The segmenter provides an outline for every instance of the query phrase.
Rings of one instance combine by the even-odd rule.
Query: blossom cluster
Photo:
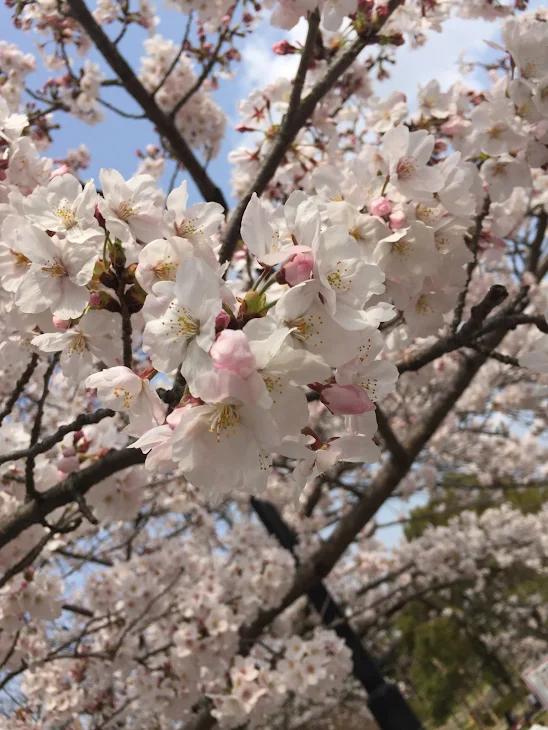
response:
[[[346,607],[350,623],[384,654],[394,641],[389,619],[405,602],[437,590],[447,613],[467,610],[447,597],[447,586],[466,584],[465,607],[491,599],[494,619],[481,640],[504,656],[532,658],[547,651],[540,629],[547,616],[539,594],[507,596],[505,582],[513,572],[546,573],[548,511],[537,504],[529,515],[504,503],[510,486],[518,501],[544,487],[546,468],[548,340],[547,333],[543,239],[533,248],[548,207],[546,11],[506,20],[489,90],[480,94],[458,82],[444,91],[436,80],[420,87],[415,113],[402,92],[373,97],[369,73],[377,61],[359,61],[338,79],[291,144],[262,196],[249,192],[233,257],[222,265],[231,215],[217,202],[190,203],[186,181],[165,195],[157,182],[170,151],[167,144],[145,146],[140,173],[127,179],[114,169],[102,169],[96,181],[77,179],[90,160],[84,146],[55,161],[44,158],[35,117],[19,112],[14,89],[22,89],[26,60],[13,55],[16,72],[0,91],[0,387],[3,411],[0,420],[0,525],[61,492],[68,500],[0,548],[0,682],[16,682],[22,705],[4,723],[7,730],[119,724],[169,730],[207,707],[221,728],[259,727],[293,709],[320,705],[344,695],[352,665],[349,650],[295,588],[319,555],[329,560],[329,539],[351,545],[326,578],[330,592]],[[235,191],[244,192],[276,144],[277,122],[287,112],[293,84],[283,78],[241,102],[242,130],[261,139],[233,152]],[[199,78],[177,45],[155,34],[154,9],[143,1],[139,16],[149,32],[140,80],[167,114]],[[381,539],[382,517],[357,525],[370,492],[397,495],[400,505],[419,492],[432,498],[435,525],[389,551]],[[176,113],[175,125],[192,147],[216,154],[225,120],[204,86]],[[78,82],[67,77],[54,90],[80,120],[94,121],[104,77],[100,67],[86,59]],[[281,2],[273,5],[273,21],[288,25],[319,5],[324,28],[334,27],[353,13],[372,14],[369,2]],[[293,554],[267,535],[250,508],[249,493],[269,499],[298,538]],[[398,34],[441,23],[449,9],[436,6],[417,24],[417,7],[410,5],[395,17],[385,49],[396,43]],[[197,11],[203,23],[229,25],[232,4],[177,1],[183,12]],[[47,35],[60,23],[60,7],[25,5],[21,23],[35,23]],[[484,318],[480,311],[494,284],[505,289],[509,303]],[[468,0],[459,6],[464,14],[503,15],[509,9]],[[121,5],[101,1],[94,15],[104,25],[120,21]],[[325,52],[308,69],[304,97],[329,66]],[[66,23],[66,39],[88,47],[76,24]],[[109,473],[109,460],[123,456],[124,467]],[[456,392],[449,410],[439,405]],[[66,68],[57,56],[51,67]]]

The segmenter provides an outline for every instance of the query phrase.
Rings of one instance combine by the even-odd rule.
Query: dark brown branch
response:
[[[451,326],[451,331],[454,335],[461,323],[467,295],[470,285],[473,273],[478,264],[478,256],[479,242],[482,230],[483,222],[489,211],[490,203],[490,198],[486,196],[480,214],[476,217],[475,228],[470,244],[470,249],[473,254],[473,260],[468,263],[466,280],[465,284],[458,297]]]
[[[40,494],[38,499],[33,499],[22,505],[10,516],[0,522],[0,547],[4,546],[34,524],[41,524],[47,516],[54,510],[75,501],[75,493],[85,495],[92,487],[108,477],[126,468],[143,463],[146,456],[138,449],[126,448],[118,451],[110,451],[84,470],[71,474],[63,481],[46,491]]]
[[[5,417],[10,414],[17,401],[21,396],[33,373],[39,361],[39,356],[35,353],[33,353],[28,364],[16,384],[15,387],[0,414],[0,425],[1,425]]]
[[[239,239],[242,216],[254,192],[261,195],[277,170],[289,146],[321,100],[330,90],[339,78],[352,64],[365,47],[378,41],[379,31],[395,10],[402,4],[403,0],[389,0],[388,11],[383,19],[371,24],[365,31],[334,59],[322,77],[295,109],[290,106],[280,126],[276,139],[256,176],[247,192],[242,198],[230,218],[225,231],[219,257],[222,263],[231,259]],[[297,75],[299,80],[306,71],[315,46],[316,31],[315,27],[316,19],[312,13],[306,40]]]
[[[36,445],[40,436],[43,414],[46,401],[49,394],[50,381],[61,354],[57,352],[51,359],[44,375],[44,382],[42,394],[38,402],[38,406],[30,436],[30,448]],[[37,497],[34,481],[34,470],[35,460],[32,454],[27,459],[25,470],[26,499],[31,499]]]
[[[496,351],[495,350],[491,351],[486,347],[482,345],[477,343],[470,344],[470,348],[485,355],[489,358],[510,366],[517,367],[521,367],[517,358],[512,357]]]
[[[114,564],[112,561],[106,558],[101,558],[96,556],[77,553],[72,552],[64,548],[58,548],[54,552],[64,557],[85,562],[91,562],[108,567],[112,567]]]
[[[540,281],[543,277],[542,269],[539,268],[539,263],[542,249],[542,245],[544,241],[548,222],[548,214],[544,210],[539,213],[538,218],[535,236],[530,246],[526,267],[527,271],[537,275],[537,280]]]
[[[378,430],[388,449],[393,457],[405,463],[409,458],[409,456],[392,429],[388,420],[381,408],[377,405],[376,411]]]
[[[227,210],[228,206],[222,192],[209,177],[205,169],[196,157],[186,141],[169,118],[162,112],[151,95],[142,84],[126,60],[95,20],[84,1],[80,0],[68,0],[71,14],[82,26],[100,53],[118,77],[126,90],[139,105],[149,120],[156,126],[158,131],[169,143],[175,156],[186,168],[202,194],[205,200],[219,203]]]
[[[125,285],[122,280],[120,286],[116,292],[120,303],[120,311],[122,319],[122,332],[123,354],[123,362],[124,366],[131,369],[133,360],[133,353],[132,338],[133,332],[132,328],[131,315],[125,297]]]
[[[469,320],[454,334],[442,339],[419,353],[398,364],[400,375],[408,371],[416,371],[445,354],[458,349],[468,344],[482,329],[485,320],[492,310],[501,304],[507,298],[508,293],[505,287],[501,285],[493,285],[480,303],[472,308]],[[501,320],[501,326],[505,327],[505,321]]]
[[[358,589],[356,592],[356,596],[361,596],[390,580],[397,578],[413,567],[413,563],[411,562],[391,572],[384,574],[378,578],[374,579]]]
[[[49,540],[53,538],[54,534],[53,532],[47,532],[40,540],[27,554],[16,563],[8,569],[0,579],[0,588],[4,586],[10,579],[30,566],[42,551]]]
[[[78,606],[71,604],[66,603],[62,605],[62,609],[69,612],[84,616],[90,618],[94,618],[94,613],[90,610],[83,607]]]
[[[86,425],[99,423],[103,419],[116,415],[114,410],[109,409],[100,409],[90,414],[82,414],[69,424],[60,427],[55,433],[41,441],[28,448],[6,454],[0,455],[0,465],[7,462],[30,456],[35,456],[46,452],[59,442],[68,434],[79,430]]]

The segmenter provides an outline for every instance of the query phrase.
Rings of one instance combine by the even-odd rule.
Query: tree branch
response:
[[[218,55],[223,44],[230,31],[226,30],[220,33],[216,46],[212,52],[210,59],[204,67],[201,73],[189,90],[179,99],[170,112],[169,116],[171,120],[175,119],[177,113],[186,103],[201,87],[211,71],[218,59]]]
[[[481,330],[485,320],[492,310],[503,302],[509,294],[503,285],[493,285],[479,304],[472,308],[470,318],[456,333],[441,339],[426,349],[398,364],[400,375],[408,371],[416,371],[445,354],[454,351],[467,344]],[[504,327],[504,320],[500,324]]]
[[[47,451],[62,440],[69,433],[80,430],[84,425],[97,424],[102,420],[116,415],[115,411],[108,409],[100,409],[90,414],[82,414],[69,424],[59,427],[55,433],[41,441],[28,448],[6,454],[0,455],[0,465],[10,461],[31,456],[33,457]]]
[[[490,198],[486,195],[483,205],[482,210],[476,218],[474,234],[470,243],[470,249],[473,254],[473,260],[468,263],[466,280],[465,284],[458,297],[451,326],[451,332],[454,334],[457,330],[461,322],[467,295],[474,270],[477,266],[478,260],[479,239],[480,239],[484,219],[488,215],[490,204]]]
[[[376,42],[382,27],[396,9],[402,4],[403,0],[389,0],[386,16],[369,26],[362,34],[355,39],[347,49],[339,54],[330,65],[323,76],[315,85],[304,99],[296,106],[297,98],[292,94],[291,101],[295,106],[290,105],[279,129],[276,139],[256,176],[247,192],[240,201],[230,218],[226,227],[219,256],[221,264],[231,259],[239,239],[242,216],[254,192],[261,195],[277,170],[289,146],[313,112],[317,104],[329,91],[338,79],[351,65],[365,47]],[[314,14],[310,17],[308,32],[296,79],[301,80],[306,72],[315,42],[317,31],[317,18]]]
[[[150,94],[154,97],[163,86],[176,66],[181,57],[188,39],[193,17],[193,10],[189,14],[184,36],[178,52],[161,80]]]
[[[30,437],[30,447],[34,447],[40,436],[44,407],[49,393],[50,381],[52,375],[60,357],[60,353],[56,353],[51,359],[47,369],[44,375],[44,382],[42,394],[38,402],[37,410],[31,432]],[[37,497],[34,481],[34,470],[35,460],[32,454],[27,459],[25,470],[26,499],[31,499]]]
[[[0,414],[0,425],[1,425],[5,417],[10,414],[17,401],[23,392],[39,362],[39,356],[34,352],[26,368],[17,382],[13,391],[12,392]]]
[[[218,202],[227,210],[228,206],[222,192],[209,177],[205,169],[196,157],[184,138],[179,132],[173,123],[158,106],[153,96],[147,91],[126,60],[96,21],[83,0],[68,0],[71,14],[82,26],[95,45],[97,49],[118,77],[126,90],[139,105],[150,121],[154,123],[158,131],[169,143],[176,157],[186,168],[202,194],[205,200]]]
[[[110,451],[86,469],[69,475],[66,479],[18,508],[13,514],[0,522],[0,548],[19,536],[26,529],[35,524],[41,524],[44,520],[53,510],[76,501],[75,494],[85,495],[94,485],[124,469],[144,462],[146,456],[138,449],[126,448],[118,451]]]

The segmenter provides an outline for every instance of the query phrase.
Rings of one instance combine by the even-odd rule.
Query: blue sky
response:
[[[431,33],[425,46],[414,50],[404,46],[397,49],[397,62],[391,79],[374,85],[378,96],[385,96],[394,89],[405,91],[412,108],[418,85],[436,77],[444,90],[460,77],[457,65],[459,53],[465,49],[467,60],[480,60],[491,54],[483,40],[498,38],[498,25],[484,21],[453,19],[445,23],[443,34]],[[210,175],[223,190],[230,202],[234,202],[230,194],[230,166],[227,161],[227,153],[243,142],[242,136],[232,130],[238,121],[237,102],[256,87],[263,87],[280,76],[292,76],[298,60],[294,56],[276,57],[271,50],[272,44],[288,35],[273,28],[265,21],[240,47],[243,58],[233,80],[223,82],[214,96],[228,116],[227,135],[219,155],[209,166]],[[147,120],[127,120],[105,109],[106,121],[96,126],[88,126],[64,114],[56,116],[62,127],[55,135],[54,142],[48,153],[52,157],[63,157],[68,149],[84,142],[91,151],[92,161],[86,176],[97,178],[101,167],[116,167],[126,178],[134,174],[138,161],[135,151],[157,141],[151,125]],[[32,53],[39,59],[36,43],[43,38],[13,29],[10,18],[11,12],[3,3],[0,7],[1,39],[16,43],[23,51]],[[160,22],[157,32],[176,41],[183,37],[187,18],[178,12],[159,9]],[[148,36],[143,29],[133,28],[120,45],[122,52],[137,70],[142,51],[142,41]],[[415,497],[407,507],[398,500],[391,501],[376,517],[380,523],[392,521],[403,511],[424,501]],[[119,88],[105,90],[104,97],[126,111],[138,113],[139,109],[130,97]],[[377,534],[390,545],[401,537],[400,527],[390,527]],[[39,71],[28,77],[29,87],[38,88],[48,76]],[[303,40],[306,27],[304,21],[290,33],[291,39]],[[189,185],[191,202],[201,199],[194,186]],[[466,79],[466,83],[476,86],[480,79],[473,76]],[[170,164],[164,177],[168,180],[174,167]],[[93,60],[100,60],[97,54],[90,54]]]

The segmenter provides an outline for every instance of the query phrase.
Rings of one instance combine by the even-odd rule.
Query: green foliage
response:
[[[435,727],[443,725],[453,713],[462,708],[464,701],[487,687],[494,686],[501,693],[501,703],[494,708],[497,715],[503,716],[504,712],[515,707],[518,699],[528,694],[514,667],[507,665],[482,642],[481,637],[493,628],[492,606],[497,591],[507,595],[524,596],[537,593],[548,598],[548,584],[529,568],[518,569],[514,566],[508,575],[501,576],[495,589],[488,583],[481,599],[475,598],[472,605],[466,593],[467,583],[463,582],[448,589],[437,595],[430,594],[409,604],[394,618],[394,627],[400,637],[396,654],[404,676],[415,690],[413,704],[421,718]],[[417,539],[430,526],[445,525],[462,511],[462,496],[469,490],[478,494],[467,509],[474,509],[479,515],[494,504],[488,489],[480,488],[475,478],[459,474],[446,476],[443,498],[436,498],[411,512],[411,521],[404,527],[407,540]],[[526,513],[539,511],[548,499],[548,485],[532,489],[518,489],[507,483],[504,492],[505,500]],[[483,710],[478,709],[487,726],[492,718],[483,718]]]

